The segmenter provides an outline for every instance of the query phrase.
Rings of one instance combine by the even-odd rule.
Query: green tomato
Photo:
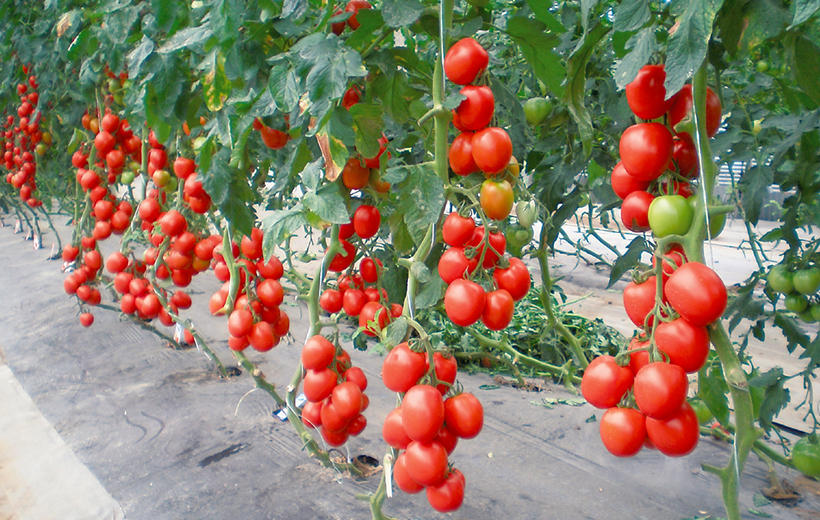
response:
[[[540,97],[534,97],[529,99],[524,103],[523,107],[526,119],[530,125],[535,126],[543,122],[552,110],[552,105],[546,98]]]
[[[521,257],[524,247],[530,243],[533,237],[533,232],[531,228],[526,228],[516,224],[515,224],[508,227],[505,234],[506,238],[506,249],[512,255],[516,257]]]
[[[756,70],[760,73],[764,73],[769,70],[769,64],[766,60],[760,60],[756,62]]]
[[[131,171],[132,173],[136,175],[140,168],[140,164],[137,162],[132,160],[127,164],[127,169]]]
[[[820,303],[815,303],[811,306],[810,310],[813,320],[811,321],[820,321]]]
[[[793,276],[793,281],[794,289],[802,294],[809,295],[814,294],[820,287],[820,267],[815,266],[796,271]]]
[[[691,225],[694,213],[692,207],[685,197],[679,195],[665,195],[654,198],[649,206],[648,213],[649,224],[655,236],[659,238],[669,235],[683,235],[688,231]]]
[[[42,156],[46,153],[47,149],[47,146],[43,143],[38,143],[35,148],[35,152],[38,156]]]
[[[537,214],[537,209],[534,201],[519,201],[516,205],[516,215],[522,227],[529,228],[534,224]]]
[[[808,305],[808,301],[805,295],[799,294],[791,294],[785,297],[785,306],[787,310],[797,313],[801,313],[807,309]]]
[[[811,306],[810,306],[805,310],[799,314],[799,318],[803,321],[807,323],[812,323],[816,321],[817,321],[814,317],[811,311]]]
[[[713,419],[713,415],[707,406],[704,401],[698,398],[689,399],[689,403],[692,407],[695,412],[698,419],[699,424],[707,424]]]
[[[129,170],[124,170],[121,174],[120,178],[120,182],[123,184],[127,185],[132,183],[135,177],[135,175],[133,171]]]
[[[815,478],[820,477],[820,443],[815,436],[812,436],[802,438],[796,442],[792,449],[791,455],[791,459],[796,469],[805,475]]]
[[[178,186],[179,179],[175,176],[170,176],[169,179],[165,185],[164,188],[167,192],[173,192],[177,190]]]
[[[767,282],[770,288],[774,291],[783,294],[788,294],[794,291],[793,279],[793,275],[789,270],[787,266],[783,264],[779,264],[773,267],[772,267],[767,276]]]

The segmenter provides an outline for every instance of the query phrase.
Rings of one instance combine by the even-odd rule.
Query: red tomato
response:
[[[406,467],[408,476],[414,481],[423,486],[435,486],[444,481],[448,465],[446,449],[439,444],[434,442],[428,443],[413,441],[408,446],[404,454]]]
[[[670,363],[680,366],[687,373],[697,372],[704,364],[709,352],[709,336],[706,327],[693,325],[681,317],[672,321],[658,324],[654,333],[654,338],[658,349],[669,357]]]
[[[343,168],[341,176],[343,184],[349,189],[352,190],[360,189],[367,185],[370,177],[370,168],[364,166],[358,157],[350,157]],[[341,228],[340,231],[340,238],[347,238],[351,235],[343,236],[341,234]]]
[[[368,382],[366,376],[361,368],[357,367],[352,367],[344,372],[343,376],[346,381],[351,381],[358,385],[362,391],[366,390]]]
[[[264,144],[271,149],[281,149],[286,145],[290,138],[288,133],[263,125],[260,130],[260,135]]]
[[[94,320],[94,315],[86,312],[87,313],[81,313],[79,317],[80,322],[83,327],[89,327],[93,324]]]
[[[458,118],[460,129],[465,130],[480,130],[487,126],[491,121],[494,110],[494,97],[490,88],[486,86],[475,86],[469,85],[461,88],[460,93],[466,97],[454,111],[454,117]],[[472,143],[475,150],[475,137]]]
[[[444,63],[444,70],[447,77],[451,81],[459,85],[466,85],[472,83],[480,73],[484,71],[487,67],[489,59],[488,53],[477,41],[469,37],[460,40],[449,48],[445,56]]]
[[[625,87],[626,98],[630,108],[637,117],[647,120],[655,119],[664,115],[668,108],[668,104],[666,100],[666,91],[664,85],[666,75],[663,65],[646,65],[640,69],[634,80]]]
[[[414,494],[419,492],[425,487],[417,482],[408,474],[406,463],[406,457],[404,453],[398,455],[393,466],[393,477],[397,486],[403,491],[410,494]]]
[[[366,416],[359,414],[348,424],[347,431],[349,435],[357,436],[364,430],[367,424]]]
[[[680,134],[673,139],[673,148],[672,159],[680,174],[687,177],[697,177],[699,171],[698,167],[696,149],[688,134]]]
[[[642,447],[646,438],[645,416],[640,412],[631,408],[613,408],[608,409],[600,419],[600,435],[603,443],[607,450],[614,455],[621,457],[627,457],[635,455]]]
[[[328,340],[320,335],[314,335],[308,339],[302,349],[301,356],[301,360],[303,367],[307,370],[320,370],[328,367],[335,357],[336,353],[336,347]]]
[[[187,229],[187,222],[184,216],[177,211],[172,209],[165,213],[159,218],[159,222],[162,232],[167,236],[174,237],[179,235]]]
[[[248,336],[249,344],[256,350],[262,352],[268,351],[275,346],[278,341],[275,335],[271,324],[265,321],[261,321],[254,324],[252,329]]]
[[[454,469],[440,485],[427,487],[426,492],[428,501],[435,510],[441,512],[449,512],[457,510],[461,506],[464,497],[465,479],[462,473],[458,469]]]
[[[710,268],[699,262],[688,262],[674,272],[666,283],[665,290],[666,296],[669,302],[676,311],[691,324],[705,326],[715,321],[721,317],[726,307],[727,299],[726,289],[720,277]]]
[[[583,397],[592,405],[598,408],[610,408],[616,406],[633,383],[633,376],[631,370],[627,367],[623,367],[617,364],[614,357],[607,355],[596,357],[587,367],[582,377],[581,390]]]
[[[531,285],[531,281],[528,269],[522,260],[515,257],[509,258],[509,267],[505,268],[496,268],[493,273],[493,278],[497,287],[508,291],[514,300],[517,301],[527,295]]]
[[[474,282],[462,279],[456,279],[448,287],[445,293],[444,302],[446,312],[450,320],[454,323],[463,327],[466,327],[476,322],[482,316],[485,304],[485,291],[481,286]]]
[[[308,401],[317,402],[321,401],[330,395],[337,382],[337,376],[335,372],[329,368],[317,370],[308,370],[305,375],[303,381],[303,391]]]
[[[353,85],[348,88],[343,96],[342,101],[342,105],[345,109],[349,110],[351,107],[359,102],[361,98],[361,90],[358,85]],[[340,26],[343,30],[344,22],[339,24],[333,24],[333,26]],[[339,10],[338,13],[342,13]]]
[[[433,441],[444,421],[445,411],[440,392],[435,387],[428,385],[415,385],[408,390],[402,401],[402,418],[405,431],[412,440],[424,443]]]
[[[373,206],[364,204],[358,207],[354,213],[353,218],[353,225],[356,232],[361,238],[366,239],[371,237],[378,233],[381,221],[379,210]]]
[[[449,383],[449,385],[445,384],[441,384],[437,385],[438,390],[444,395],[449,391],[451,385],[455,383],[458,365],[455,356],[446,357],[442,354],[436,351],[433,356],[434,362],[434,370],[437,379],[443,383]]]
[[[472,144],[474,132],[463,132],[455,138],[450,146],[448,154],[448,158],[450,166],[454,173],[461,176],[467,176],[479,170],[473,157],[473,148]]]
[[[645,281],[639,284],[631,282],[624,288],[623,301],[626,312],[632,322],[638,327],[642,327],[651,325],[653,319],[651,316],[647,321],[647,317],[651,313],[655,305],[656,293],[656,276],[651,276]]]
[[[690,404],[684,401],[679,410],[665,420],[660,420],[648,417],[646,419],[646,430],[649,439],[660,452],[668,456],[684,456],[693,451],[697,444],[699,436],[699,424],[695,413]]]
[[[487,293],[482,318],[482,322],[489,330],[503,330],[510,322],[512,318],[514,310],[514,301],[509,292],[504,289],[499,289]]]
[[[472,143],[472,153],[476,166],[486,174],[490,175],[499,173],[505,170],[512,156],[512,143],[508,134],[504,129],[497,127],[489,127],[479,131],[473,136]],[[461,121],[464,121],[463,116]]]
[[[319,302],[320,307],[327,312],[332,314],[341,310],[343,305],[343,300],[342,295],[338,290],[332,289],[326,289],[320,297]]]
[[[280,260],[273,255],[266,264],[262,258],[257,262],[256,267],[259,274],[264,278],[277,280],[282,277],[284,270],[283,266]]]
[[[253,317],[250,311],[243,309],[235,309],[231,313],[228,320],[228,329],[230,334],[237,337],[241,337],[246,335],[250,332],[253,325]]]
[[[360,10],[365,9],[371,9],[372,5],[368,1],[364,0],[350,0],[345,8],[345,12],[349,12],[353,13],[347,20],[347,24],[354,30],[360,26],[360,23],[357,19],[357,14]]]
[[[480,432],[483,426],[483,408],[479,400],[472,393],[462,393],[449,398],[444,402],[445,422],[447,428],[459,437],[467,439],[476,437]]]
[[[691,84],[686,84],[679,92],[674,95],[670,101],[670,108],[668,113],[669,119],[669,125],[673,127],[690,114],[693,105],[692,88]],[[706,126],[708,137],[714,136],[720,126],[722,109],[719,97],[713,92],[711,88],[707,87],[706,98]]]
[[[367,302],[367,299],[363,291],[358,289],[348,289],[343,295],[343,308],[349,316],[358,316]]]
[[[105,263],[106,269],[110,272],[115,274],[122,272],[126,268],[128,264],[128,260],[121,252],[115,251],[107,258]]]
[[[477,266],[477,257],[470,259],[466,258],[463,247],[451,247],[446,250],[439,259],[438,266],[438,271],[440,276],[445,283],[450,284],[455,280],[463,277],[465,273],[474,271]]]
[[[642,368],[635,377],[633,389],[636,403],[641,412],[650,417],[658,419],[665,419],[676,413],[685,400],[688,387],[688,382],[685,372],[680,366],[663,362],[653,362]]]
[[[161,210],[159,202],[153,198],[146,198],[138,205],[138,214],[142,220],[153,223],[159,218]]]
[[[645,191],[634,191],[627,195],[623,201],[621,209],[621,220],[625,227],[634,232],[641,232],[650,230],[648,214],[649,206],[654,198],[654,196]]]
[[[343,445],[348,439],[349,435],[346,429],[341,429],[343,430],[336,432],[329,431],[323,424],[320,428],[320,432],[323,438],[327,444],[334,447],[338,447]]]
[[[346,381],[339,384],[332,390],[330,402],[338,413],[347,424],[360,413],[362,406],[362,392],[358,385],[351,381]]]
[[[313,402],[307,401],[302,409],[301,416],[303,424],[310,428],[318,428],[321,424],[321,410],[324,402]]]
[[[487,269],[495,266],[499,258],[504,255],[506,248],[506,238],[502,232],[498,231],[489,233],[488,241],[491,247],[486,252],[481,266]],[[483,242],[485,231],[484,226],[478,226],[475,230],[467,245],[476,249],[476,255],[474,258],[480,258],[485,246]]]
[[[666,127],[659,123],[640,123],[627,128],[622,135],[619,144],[619,151],[622,163],[629,174],[639,180],[646,181],[652,181],[661,175],[666,169],[672,156],[672,135]]]
[[[390,320],[390,311],[377,301],[368,301],[362,308],[359,314],[359,326],[363,328],[363,333],[368,336],[374,337],[378,334],[378,330],[385,328]],[[368,324],[375,321],[378,325],[378,329]],[[345,296],[349,293],[353,291],[348,291]]]
[[[336,254],[332,259],[328,267],[328,270],[336,272],[341,272],[348,268],[354,262],[356,250],[354,246],[350,243],[343,239],[339,240],[344,250],[344,252]]]
[[[275,307],[281,304],[283,300],[283,289],[278,281],[271,279],[266,279],[257,284],[257,296],[264,305],[270,307]]]
[[[617,196],[623,200],[632,192],[641,191],[645,191],[649,185],[649,181],[641,181],[630,175],[619,161],[614,168],[611,175],[611,182],[613,190]]]
[[[389,412],[383,423],[382,432],[383,438],[388,445],[398,450],[406,449],[407,445],[413,440],[408,437],[403,425],[402,412],[402,408],[395,408]]]
[[[361,274],[364,281],[368,283],[375,283],[378,279],[378,268],[375,262],[378,262],[380,266],[382,262],[378,260],[374,261],[372,258],[367,257],[362,259],[359,265],[359,270]]]
[[[467,241],[471,238],[475,229],[475,223],[472,218],[462,216],[456,212],[451,212],[444,220],[442,226],[442,237],[445,243],[454,247],[461,247],[465,245]]]
[[[393,348],[385,358],[382,369],[382,378],[384,383],[387,388],[395,392],[406,392],[423,376],[427,369],[426,362],[424,354],[418,352],[412,351],[409,347],[408,343],[404,342]]]
[[[639,350],[634,352],[630,352],[630,362],[629,367],[633,374],[633,375],[637,374],[639,370],[649,363],[649,354],[648,350]],[[628,349],[632,351],[643,348],[649,347],[649,339],[643,339],[639,336],[636,336],[630,341]]]

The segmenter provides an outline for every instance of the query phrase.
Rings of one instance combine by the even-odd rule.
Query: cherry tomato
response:
[[[412,440],[424,443],[431,442],[436,436],[444,421],[445,415],[445,410],[441,394],[435,387],[428,385],[415,385],[406,392],[401,404],[403,425],[407,434]]]
[[[457,469],[453,469],[441,484],[434,486],[430,486],[426,488],[426,493],[428,501],[435,510],[441,512],[449,512],[457,510],[461,506],[464,497],[465,479],[462,473]]]
[[[678,410],[668,418],[663,420],[646,417],[646,429],[648,438],[660,452],[668,456],[683,456],[693,451],[697,444],[699,436],[699,425],[697,417],[689,403],[684,402]]]
[[[649,340],[638,336],[632,338],[627,349],[630,351],[630,362],[629,367],[633,374],[633,375],[637,374],[639,370],[649,363],[649,352],[646,350],[637,350],[640,349],[649,348]]]
[[[479,170],[473,157],[473,148],[472,144],[474,132],[463,132],[455,138],[450,146],[448,154],[448,160],[451,168],[455,174],[462,176],[467,176]]]
[[[503,330],[510,322],[512,318],[514,309],[514,301],[509,292],[504,289],[499,289],[487,293],[482,318],[482,322],[489,330]]]
[[[343,300],[342,295],[338,290],[332,289],[326,289],[320,297],[319,302],[320,307],[327,312],[332,314],[341,310],[343,305]]]
[[[423,376],[427,369],[425,356],[421,353],[412,351],[407,343],[403,342],[393,348],[385,358],[382,369],[382,378],[384,383],[387,388],[395,392],[406,392]]]
[[[408,476],[414,481],[423,486],[436,486],[443,482],[446,477],[447,465],[448,467],[447,454],[445,448],[436,442],[424,443],[413,440],[408,446],[404,454],[405,458],[405,464]]]
[[[335,357],[336,349],[332,343],[321,335],[314,335],[308,339],[303,347],[301,354],[301,360],[303,367],[307,370],[320,370],[328,367]]]
[[[482,184],[479,198],[482,209],[488,218],[496,220],[505,220],[509,215],[512,209],[514,199],[512,185],[506,180],[497,181],[492,179],[486,179]]]
[[[820,267],[812,266],[804,269],[800,269],[795,272],[792,277],[793,286],[796,291],[804,295],[810,295],[816,293],[820,287]]]
[[[506,239],[503,233],[498,232],[491,232],[487,240],[491,247],[484,254],[484,258],[481,266],[487,269],[495,266],[500,256],[503,256],[506,249]],[[476,249],[476,258],[480,258],[484,249],[484,238],[485,230],[484,226],[478,226],[475,230],[467,245]]]
[[[552,110],[552,105],[549,100],[543,97],[534,97],[529,99],[523,104],[523,108],[526,120],[532,126],[536,126],[543,122]]]
[[[633,382],[633,376],[631,370],[627,367],[623,367],[617,364],[614,357],[607,355],[596,357],[585,369],[581,384],[581,391],[584,398],[592,405],[598,408],[610,408],[618,404]]]
[[[681,316],[694,325],[706,326],[721,317],[727,305],[727,294],[725,286],[718,275],[710,268],[699,262],[688,262],[674,272],[669,278],[665,286],[665,295],[671,305]]]
[[[648,217],[649,225],[652,230],[654,235],[659,238],[672,234],[681,235],[685,234],[690,228],[694,214],[693,210],[687,199],[680,195],[664,195],[654,198],[650,204],[648,211]]]
[[[386,327],[390,319],[389,310],[380,303],[376,301],[368,301],[361,309],[359,316],[359,326],[363,328],[363,333],[368,336],[375,337],[378,333],[378,331]],[[378,329],[368,324],[375,321],[378,325]]]
[[[413,440],[408,437],[404,428],[401,408],[395,408],[389,412],[383,423],[382,432],[383,438],[388,445],[398,450],[406,449],[407,445]]]
[[[337,376],[335,372],[329,368],[317,370],[307,370],[303,380],[303,391],[308,401],[317,402],[321,401],[330,395],[337,382]]]
[[[331,393],[330,403],[345,422],[345,426],[359,414],[362,408],[362,401],[363,395],[361,390],[358,385],[351,381],[346,381],[335,386]],[[322,419],[324,425],[324,415]]]
[[[445,420],[448,429],[461,438],[470,439],[476,437],[480,432],[483,426],[483,407],[480,402],[473,394],[467,393],[462,393],[449,398],[444,402]]]
[[[489,127],[475,133],[472,139],[472,155],[476,165],[480,169],[487,175],[492,175],[504,171],[507,167],[512,157],[512,143],[508,134],[504,129],[497,127]]]
[[[680,174],[687,177],[697,177],[699,169],[698,169],[696,149],[688,134],[681,134],[673,139],[673,147],[672,158],[677,167]]]
[[[469,37],[460,40],[449,48],[445,56],[444,63],[444,70],[447,77],[451,81],[459,85],[466,85],[472,83],[480,73],[484,71],[487,67],[489,59],[488,53],[477,41]]]
[[[655,119],[664,115],[668,108],[668,104],[665,99],[666,95],[664,84],[666,75],[663,65],[645,65],[640,70],[633,81],[628,84],[625,89],[626,97],[630,108],[637,117],[647,120]]]
[[[672,135],[666,127],[659,123],[641,123],[628,127],[622,135],[619,144],[619,151],[622,162],[628,173],[640,181],[651,181],[657,178],[666,170],[672,156]]]
[[[360,10],[365,9],[372,9],[372,5],[368,1],[364,0],[350,0],[345,8],[345,12],[349,12],[353,13],[347,20],[347,24],[354,30],[360,26],[360,23],[357,19],[357,14]]]
[[[458,367],[456,359],[454,356],[446,357],[442,354],[436,351],[433,356],[434,362],[434,368],[437,379],[443,383],[436,386],[437,388],[443,395],[449,391],[450,387],[455,381]]]
[[[342,181],[346,188],[353,190],[360,189],[367,185],[370,178],[370,169],[363,165],[358,157],[350,157],[341,172]]]
[[[688,387],[688,383],[685,372],[680,366],[663,362],[652,362],[641,369],[635,377],[633,389],[636,403],[640,411],[649,417],[657,419],[665,419],[678,412],[686,397]]]
[[[353,216],[353,225],[356,232],[361,238],[365,239],[370,238],[378,232],[381,222],[381,218],[379,210],[375,206],[363,204],[356,209]]]
[[[461,247],[465,245],[467,241],[471,238],[475,229],[475,223],[471,217],[464,217],[455,212],[451,212],[444,220],[442,227],[442,237],[445,243],[454,247]]]
[[[645,191],[649,185],[649,181],[641,181],[630,175],[623,166],[622,162],[618,162],[614,168],[611,175],[611,183],[613,190],[617,196],[623,200],[632,192],[641,191]]]
[[[645,323],[649,326],[652,322],[652,318],[646,319],[655,306],[656,292],[656,277],[652,276],[640,284],[633,282],[628,283],[624,289],[623,298],[624,307],[630,320],[638,327],[644,327]]]
[[[693,103],[692,90],[692,84],[687,84],[677,93],[672,97],[668,114],[669,118],[669,125],[674,128],[677,124],[691,113]],[[713,92],[711,88],[707,87],[706,98],[706,127],[708,136],[711,137],[715,135],[720,126],[722,109],[719,97]]]
[[[374,261],[371,257],[363,258],[359,265],[359,270],[362,277],[365,282],[370,283],[375,283],[378,279],[378,268],[375,262],[378,262],[381,266],[381,262],[378,260]]]
[[[466,327],[476,322],[482,315],[485,304],[485,291],[481,286],[474,282],[462,279],[456,279],[450,284],[445,292],[444,300],[445,308],[448,317],[454,323],[463,327]]]
[[[355,256],[355,247],[344,239],[340,239],[340,243],[344,249],[344,253],[337,253],[332,259],[328,267],[328,270],[336,272],[340,272],[345,270],[353,263]]]
[[[368,301],[363,291],[358,289],[349,289],[343,293],[343,310],[350,316],[359,316],[363,308]]]
[[[649,207],[654,197],[645,191],[633,191],[624,198],[621,208],[621,218],[622,222],[627,229],[636,232],[642,232],[650,229],[648,215]]]
[[[515,302],[524,297],[529,291],[531,284],[530,274],[526,266],[522,260],[513,257],[509,259],[509,268],[496,268],[493,273],[493,278],[497,287],[508,291]]]
[[[410,494],[414,494],[419,492],[424,489],[424,486],[416,482],[408,473],[406,462],[406,457],[404,453],[398,455],[393,466],[393,477],[397,486],[403,491]]]
[[[467,259],[463,248],[459,247],[451,247],[446,250],[439,259],[438,266],[438,272],[443,281],[449,285],[455,280],[464,277],[465,273],[474,271],[477,266],[477,258]]]
[[[669,356],[670,363],[680,366],[687,373],[697,372],[704,364],[709,352],[709,336],[706,327],[693,325],[682,318],[678,318],[672,321],[658,324],[654,333],[654,339],[659,350]]]
[[[600,434],[603,444],[609,452],[618,457],[627,457],[635,455],[643,447],[646,436],[645,416],[640,412],[631,408],[613,408],[608,409],[600,419]]]
[[[459,92],[466,97],[454,111],[454,115],[458,120],[460,129],[467,130],[480,130],[488,125],[491,121],[494,110],[494,97],[490,88],[486,86],[475,86],[469,85],[462,88]],[[475,148],[475,137],[473,145]]]

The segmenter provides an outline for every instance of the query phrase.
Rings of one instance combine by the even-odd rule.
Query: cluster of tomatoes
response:
[[[262,352],[268,351],[277,345],[290,328],[289,316],[280,306],[284,298],[284,291],[279,281],[284,273],[283,264],[274,255],[266,262],[263,257],[263,235],[260,229],[254,228],[250,236],[243,237],[239,245],[233,243],[231,252],[238,270],[238,285],[234,308],[228,317],[229,346],[232,350],[241,351],[249,345],[256,350]],[[218,245],[213,250],[214,274],[224,285],[210,297],[209,306],[212,315],[222,314],[230,293],[230,271],[222,251],[222,241],[216,236],[215,241]]]
[[[42,114],[36,110],[39,99],[37,79],[32,75],[28,77],[28,84],[24,83],[17,84],[17,92],[20,98],[20,103],[16,110],[17,114],[16,123],[14,115],[8,115],[4,126],[5,130],[0,135],[0,144],[3,150],[3,162],[8,172],[5,178],[6,182],[19,191],[20,198],[31,207],[37,207],[42,205],[42,201],[33,195],[37,188],[35,177],[36,167],[35,154],[43,156],[52,140],[51,135],[47,132],[41,132],[39,124]],[[36,113],[34,120],[30,118]]]
[[[820,299],[817,294],[820,289],[820,264],[817,257],[807,263],[803,258],[803,265],[795,269],[790,268],[789,263],[783,262],[772,267],[767,276],[767,285],[770,290],[785,296],[784,303],[786,309],[797,314],[802,320],[808,323],[820,321]]]
[[[303,391],[307,400],[301,412],[302,421],[306,426],[318,429],[323,439],[331,446],[342,446],[351,435],[355,436],[361,433],[367,425],[367,421],[363,414],[370,401],[364,392],[367,387],[367,379],[361,368],[352,366],[349,354],[319,334],[307,339],[301,353],[301,360],[305,373],[303,380]]]
[[[692,85],[687,85],[666,101],[664,65],[645,65],[625,90],[629,106],[638,118],[650,120],[666,117],[666,125],[659,122],[643,122],[631,126],[624,131],[619,142],[620,161],[611,172],[611,184],[617,196],[623,200],[621,207],[621,220],[628,229],[638,232],[650,230],[658,237],[674,234],[685,234],[690,228],[694,213],[695,200],[690,181],[698,176],[699,170],[696,151],[692,136]],[[721,119],[721,106],[718,96],[707,87],[706,104],[706,129],[710,138],[717,132]],[[710,218],[711,236],[717,236],[725,222],[725,215]]]
[[[444,298],[445,310],[450,320],[463,327],[469,326],[481,319],[483,324],[491,330],[501,330],[507,327],[513,316],[514,302],[526,296],[531,284],[528,268],[520,259],[514,257],[504,258],[506,240],[504,234],[498,231],[487,233],[484,226],[476,226],[473,218],[454,212],[445,217],[442,227],[443,240],[448,246],[438,261],[438,272],[443,281],[448,284]],[[483,275],[489,280],[491,274],[494,289],[488,292],[478,283],[470,279],[473,275]]]
[[[384,440],[399,453],[393,465],[393,477],[397,486],[406,493],[417,493],[424,489],[431,506],[439,512],[458,510],[463,500],[465,479],[459,469],[451,468],[447,457],[454,451],[459,438],[470,439],[479,435],[483,425],[483,406],[473,394],[452,391],[457,375],[457,363],[454,357],[447,357],[437,352],[432,355],[433,369],[431,374],[429,357],[423,353],[412,350],[408,343],[401,343],[392,349],[383,362],[382,379],[388,389],[403,394],[401,405],[389,413],[384,422],[382,432]]]
[[[514,201],[512,184],[504,178],[495,178],[506,172],[512,159],[512,142],[507,132],[503,128],[489,126],[494,115],[494,95],[488,86],[474,84],[488,66],[489,59],[488,52],[474,39],[467,36],[449,48],[444,60],[444,71],[450,81],[463,86],[459,92],[466,97],[453,112],[453,125],[461,132],[451,143],[448,156],[450,166],[455,175],[466,176],[481,170],[487,178],[482,184],[479,196],[481,205],[488,218],[501,221],[510,214]]]

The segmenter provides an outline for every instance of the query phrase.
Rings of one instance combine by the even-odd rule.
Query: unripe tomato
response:
[[[648,208],[648,221],[654,235],[659,238],[669,235],[684,235],[690,228],[694,214],[692,206],[688,203],[687,199],[680,195],[663,195],[653,199]]]
[[[545,97],[535,97],[529,99],[523,104],[523,108],[526,120],[531,126],[536,126],[543,122],[552,110],[552,105]]]
[[[492,179],[486,179],[482,184],[479,198],[482,209],[488,218],[496,220],[503,220],[507,218],[511,212],[514,200],[512,185],[507,180],[496,181]]]

